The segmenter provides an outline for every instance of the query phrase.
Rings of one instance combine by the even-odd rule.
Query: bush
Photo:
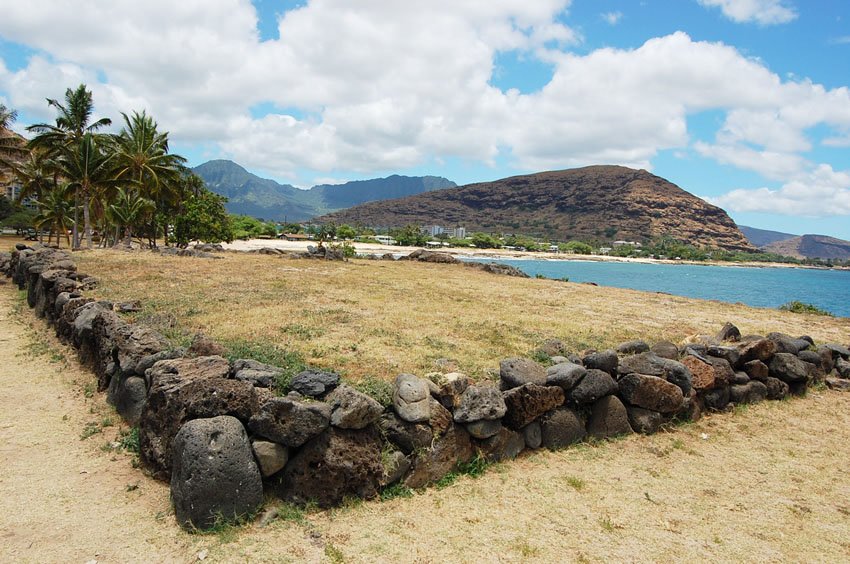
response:
[[[812,304],[810,304],[795,300],[779,306],[779,310],[795,313],[803,313],[833,317],[833,314]]]

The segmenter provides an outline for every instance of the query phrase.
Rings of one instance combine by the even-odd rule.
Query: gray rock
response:
[[[499,419],[505,415],[507,407],[500,391],[492,387],[480,385],[473,385],[468,387],[460,397],[460,404],[454,413],[454,421],[458,423],[466,423],[484,419],[489,420]]]
[[[619,358],[615,350],[606,350],[605,351],[597,352],[586,355],[583,359],[584,366],[588,369],[597,369],[608,373],[613,376],[617,373],[619,362]]]
[[[236,418],[224,416],[205,419],[195,419],[184,424],[174,438],[172,458],[174,465],[171,477],[171,496],[177,521],[186,529],[208,529],[219,523],[221,519],[232,521],[255,512],[261,507],[263,500],[262,480],[243,426]]]
[[[752,381],[742,385],[738,384],[730,386],[730,402],[737,404],[757,403],[767,398],[769,392],[767,386],[763,383],[759,381]]]
[[[732,377],[729,383],[732,385],[745,385],[749,383],[751,379],[745,372],[737,371],[739,372],[734,372]]]
[[[633,406],[628,406],[627,409],[628,418],[630,426],[635,432],[643,434],[655,434],[660,428],[664,421],[663,415],[655,411]]]
[[[136,376],[132,376],[125,379],[121,379],[117,392],[115,406],[117,413],[122,416],[127,423],[133,426],[138,424],[142,414],[147,398],[147,387],[144,379]]]
[[[452,425],[444,435],[435,440],[431,448],[419,451],[413,463],[413,467],[403,481],[404,485],[414,489],[423,487],[438,480],[454,470],[459,464],[471,461],[475,455],[472,443],[467,432],[458,425]]]
[[[767,399],[774,400],[780,400],[786,397],[790,392],[788,384],[776,378],[768,377],[763,380],[767,390]]]
[[[565,399],[565,395],[563,389],[557,386],[541,386],[530,383],[507,391],[502,394],[507,410],[503,422],[510,429],[517,430],[526,426],[542,414],[563,404]]]
[[[326,403],[316,402],[311,403],[295,401],[289,398],[281,397],[266,401],[250,419],[249,426],[252,432],[260,436],[289,447],[298,447],[322,433],[330,424],[331,406]]]
[[[430,389],[427,382],[411,374],[401,374],[395,379],[393,397],[393,406],[397,414],[403,419],[409,422],[427,422],[430,418]]]
[[[541,447],[542,443],[542,430],[539,422],[535,421],[523,428],[522,431],[525,441],[527,447],[531,449],[537,449]]]
[[[651,352],[662,358],[666,358],[670,360],[678,360],[679,356],[678,348],[674,343],[667,341],[660,341],[651,347]]]
[[[775,377],[787,383],[804,382],[808,381],[810,377],[808,365],[792,353],[784,353],[780,352],[775,354],[770,361],[769,366],[770,376]]]
[[[361,429],[378,420],[383,412],[383,406],[372,398],[345,384],[340,384],[324,399],[331,407],[331,425],[346,429]]]
[[[834,364],[834,369],[839,373],[840,377],[846,379],[850,379],[850,363],[842,358],[838,358]]]
[[[585,425],[578,413],[572,409],[565,407],[559,407],[540,418],[542,446],[553,450],[565,447],[580,441],[586,436]]]
[[[560,386],[564,391],[568,391],[576,385],[587,372],[587,369],[580,365],[570,362],[562,362],[547,368],[546,385],[551,386]]]
[[[619,394],[627,402],[632,405],[664,413],[672,413],[678,411],[681,407],[684,399],[681,388],[659,377],[640,374],[628,374],[619,381]]]
[[[546,385],[546,369],[541,365],[529,359],[521,358],[510,358],[500,361],[500,389],[507,390],[529,383],[541,385]]]
[[[725,410],[729,403],[730,399],[730,390],[728,386],[724,386],[710,390],[703,397],[703,402],[706,408],[715,411],[721,411]]]
[[[824,380],[827,387],[833,390],[839,391],[850,392],[850,380],[841,378],[828,377]]]
[[[616,396],[608,395],[600,399],[593,404],[591,415],[587,424],[587,431],[590,436],[602,439],[620,435],[633,433],[633,431],[629,423],[628,414],[624,405]]]
[[[816,350],[821,358],[820,366],[825,374],[829,374],[835,367],[835,359],[840,358],[839,354],[834,356],[834,352],[824,345],[819,345]]]
[[[276,494],[285,501],[301,505],[312,501],[322,508],[329,508],[340,504],[347,498],[369,499],[377,495],[384,473],[381,456],[381,443],[379,434],[374,425],[361,430],[350,430],[331,427],[312,439],[294,454],[283,470],[277,474],[279,481],[272,486]]]
[[[717,340],[721,341],[738,342],[741,337],[740,331],[736,326],[729,322],[726,322],[716,336]]]
[[[253,440],[251,445],[261,473],[264,478],[269,477],[283,469],[289,459],[289,450],[284,446],[273,442],[261,440]]]
[[[833,344],[826,344],[821,346],[833,353],[834,358],[840,357],[846,360],[850,360],[850,348],[836,344],[832,343]]]
[[[621,361],[618,368],[618,374],[625,375],[634,373],[659,377],[679,387],[684,395],[688,395],[692,387],[693,376],[688,368],[680,362],[660,357],[651,352],[625,357]]]
[[[796,355],[801,351],[806,349],[811,345],[808,341],[790,336],[782,333],[773,332],[767,335],[767,339],[771,341],[775,344],[777,353],[784,353]]]
[[[433,433],[431,429],[427,424],[419,423],[411,423],[402,419],[392,412],[385,412],[379,421],[379,427],[388,440],[395,445],[406,454],[428,447],[431,443],[433,438]]]
[[[618,385],[608,372],[596,369],[589,369],[586,374],[574,388],[568,392],[567,396],[569,400],[577,404],[590,404],[605,396],[616,393],[618,389]]]
[[[766,339],[758,339],[746,341],[742,337],[742,343],[739,347],[741,355],[739,362],[745,364],[754,360],[758,360],[767,363],[776,351],[776,345],[773,341]]]
[[[294,376],[291,381],[289,388],[305,396],[316,398],[320,398],[331,391],[338,385],[340,380],[338,374],[332,372],[312,370],[305,370]]]
[[[525,448],[525,442],[523,434],[503,427],[498,433],[478,443],[477,448],[478,453],[490,462],[499,462],[516,458]]]
[[[822,364],[823,359],[819,353],[815,351],[809,350],[801,350],[797,355],[803,361],[816,365],[819,369],[823,369]]]
[[[740,352],[737,347],[725,346],[710,346],[706,348],[706,356],[724,359],[733,367],[738,367],[741,356]]]
[[[639,340],[633,340],[622,343],[617,346],[616,351],[619,355],[637,354],[650,351],[649,345],[645,341]]]
[[[744,365],[744,369],[749,377],[754,380],[765,381],[769,376],[769,367],[761,361],[757,360],[753,360]]]
[[[281,368],[270,365],[251,359],[238,359],[233,362],[231,368],[231,373],[234,379],[238,380],[251,382],[255,387],[269,388],[273,388],[277,380],[284,372]]]
[[[465,427],[468,433],[475,439],[486,439],[495,435],[500,432],[503,426],[500,420],[479,420],[471,423],[467,423]]]
[[[566,356],[557,355],[555,356],[550,357],[550,361],[555,365],[567,362],[569,362],[569,360]]]
[[[175,349],[167,350],[144,356],[137,362],[135,370],[136,374],[140,376],[144,376],[147,370],[154,366],[153,365],[162,360],[168,360],[177,359],[185,356],[186,352],[185,348],[177,348]]]
[[[384,456],[382,460],[383,468],[383,474],[380,483],[381,487],[385,487],[393,484],[399,481],[407,472],[411,466],[411,460],[400,451],[394,450]]]

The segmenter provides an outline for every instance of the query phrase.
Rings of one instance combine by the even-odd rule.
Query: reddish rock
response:
[[[508,427],[514,430],[519,430],[533,421],[542,414],[563,404],[565,397],[563,389],[557,386],[540,386],[531,382],[520,387],[512,389],[503,393],[504,401],[507,407],[507,411],[504,416],[503,423]]]
[[[663,413],[672,413],[680,409],[684,399],[681,388],[659,377],[639,374],[630,374],[619,380],[620,396],[627,402],[632,405]]]

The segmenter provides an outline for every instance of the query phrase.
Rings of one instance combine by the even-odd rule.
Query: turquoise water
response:
[[[725,266],[712,266],[580,261],[563,261],[500,259],[496,261],[517,267],[531,276],[539,274],[556,279],[568,277],[571,282],[594,282],[600,285],[656,292],[663,292],[686,297],[715,300],[734,303],[738,302],[757,307],[775,308],[790,301],[797,300],[815,305],[838,316],[850,317],[850,271],[785,268],[760,268]],[[481,259],[469,259],[489,262]]]

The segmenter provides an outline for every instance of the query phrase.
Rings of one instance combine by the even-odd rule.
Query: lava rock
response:
[[[186,529],[209,529],[221,521],[234,521],[259,509],[263,500],[262,480],[243,426],[239,420],[227,415],[212,418],[192,420],[184,424],[174,438],[172,459],[175,463],[171,475],[171,496],[177,521]]]
[[[559,386],[566,392],[573,388],[581,379],[587,373],[587,369],[580,365],[570,362],[562,362],[549,367],[546,372],[546,386]]]
[[[385,487],[399,481],[407,472],[411,466],[411,460],[400,451],[395,450],[390,452],[382,459],[383,473],[380,483],[381,487]]]
[[[662,414],[658,412],[634,406],[627,406],[626,408],[630,426],[635,432],[643,434],[654,434],[659,430],[664,422],[664,418]]]
[[[522,431],[525,441],[527,447],[531,449],[537,449],[541,447],[542,443],[542,431],[539,422],[535,421],[523,428]]]
[[[476,439],[486,439],[495,435],[501,431],[503,427],[501,420],[479,420],[471,423],[466,423],[465,428],[472,437]]]
[[[339,384],[340,380],[339,375],[332,372],[313,370],[305,370],[295,375],[290,382],[290,389],[296,391],[304,396],[316,398],[321,398],[332,390]]]
[[[587,431],[590,436],[602,439],[632,433],[633,431],[629,423],[628,414],[624,405],[616,396],[608,395],[596,401],[593,405],[590,417],[587,424]]]
[[[618,385],[609,373],[596,369],[589,369],[586,374],[575,387],[568,392],[567,396],[570,401],[579,405],[592,403],[605,396],[616,393],[618,389]]]
[[[762,401],[767,398],[769,392],[767,386],[763,383],[755,380],[746,384],[740,385],[732,385],[730,388],[730,402],[737,404],[756,403]]]
[[[689,394],[692,386],[692,374],[686,366],[678,361],[662,358],[650,352],[626,357],[622,359],[618,368],[618,374],[625,375],[634,373],[659,377],[679,387],[684,395]]]
[[[679,352],[678,348],[674,343],[667,341],[660,341],[651,347],[651,352],[662,358],[665,358],[671,360],[678,360],[679,356]]]
[[[137,376],[132,376],[122,380],[117,391],[115,405],[116,410],[129,425],[134,426],[138,424],[142,414],[147,398],[147,387],[144,379]]]
[[[632,405],[664,413],[673,413],[681,408],[684,398],[681,388],[661,378],[655,376],[639,374],[628,374],[619,381],[620,396],[627,402]]]
[[[759,339],[751,341],[744,341],[742,338],[742,344],[739,348],[741,355],[739,362],[745,364],[754,360],[758,360],[762,362],[767,363],[776,351],[776,345],[773,341],[766,339]]]
[[[637,354],[650,351],[649,345],[645,341],[639,340],[632,340],[619,344],[616,349],[616,352],[621,355]]]
[[[453,410],[459,406],[460,401],[460,397],[469,385],[469,380],[466,375],[458,372],[453,372],[441,376],[438,382],[438,389],[435,397],[446,409]]]
[[[705,393],[703,397],[703,403],[708,410],[721,411],[725,410],[729,403],[730,399],[730,390],[728,386],[724,386],[722,387],[716,388]]]
[[[435,440],[432,447],[418,452],[410,471],[403,482],[405,486],[416,489],[423,487],[440,479],[457,468],[458,464],[466,463],[472,460],[475,455],[474,449],[468,433],[458,425],[452,425],[444,435]]]
[[[476,449],[479,455],[483,457],[490,462],[499,462],[516,458],[525,448],[525,441],[522,433],[508,429],[503,427],[498,433],[485,440],[478,442]]]
[[[774,400],[780,400],[786,397],[790,392],[788,384],[776,378],[768,377],[763,380],[767,390],[767,399]]]
[[[604,371],[613,376],[617,373],[619,362],[619,358],[615,350],[606,350],[605,351],[597,352],[586,355],[583,359],[584,366],[588,369],[596,369]]]
[[[810,379],[809,369],[806,363],[793,354],[780,352],[774,355],[769,364],[769,369],[770,375],[788,383],[805,382]]]
[[[517,430],[526,426],[542,414],[563,404],[565,399],[564,390],[557,386],[544,386],[528,383],[503,393],[504,402],[507,408],[507,412],[504,416],[504,424],[511,429]]]
[[[740,340],[741,336],[740,330],[734,325],[730,322],[726,322],[716,336],[717,340],[722,341],[737,342]]]
[[[521,358],[511,358],[500,361],[500,387],[503,391],[518,387],[527,383],[532,383],[540,385],[546,385],[546,369],[541,365],[529,359]]]
[[[481,385],[473,385],[468,387],[460,397],[460,404],[454,413],[454,421],[458,423],[466,423],[484,419],[489,420],[499,419],[505,415],[507,408],[501,392],[495,388]]]
[[[328,428],[331,416],[331,406],[326,403],[318,402],[303,402],[294,400],[287,397],[279,397],[266,401],[254,415],[250,418],[249,427],[253,433],[277,443],[290,447],[299,447]]]
[[[331,414],[330,423],[334,426],[346,429],[361,429],[373,423],[379,419],[384,410],[382,405],[372,398],[345,384],[341,384],[325,397],[326,401],[331,406]]]
[[[284,468],[289,458],[289,450],[284,446],[273,442],[261,440],[253,440],[251,445],[261,473],[264,478],[270,477]]]
[[[757,360],[753,360],[745,364],[744,367],[745,371],[750,378],[754,380],[765,381],[769,376],[769,367],[761,361]]]
[[[419,423],[411,423],[404,420],[392,412],[385,412],[379,421],[379,427],[388,440],[406,454],[410,454],[416,450],[426,448],[431,444],[433,437],[433,433],[431,429],[427,424]]]
[[[541,429],[542,446],[553,450],[565,447],[580,441],[587,435],[583,420],[575,410],[565,407],[559,407],[545,414],[539,421]]]
[[[397,414],[403,419],[411,423],[426,422],[430,419],[430,387],[426,381],[411,374],[401,374],[395,379],[393,397],[393,406]]]

